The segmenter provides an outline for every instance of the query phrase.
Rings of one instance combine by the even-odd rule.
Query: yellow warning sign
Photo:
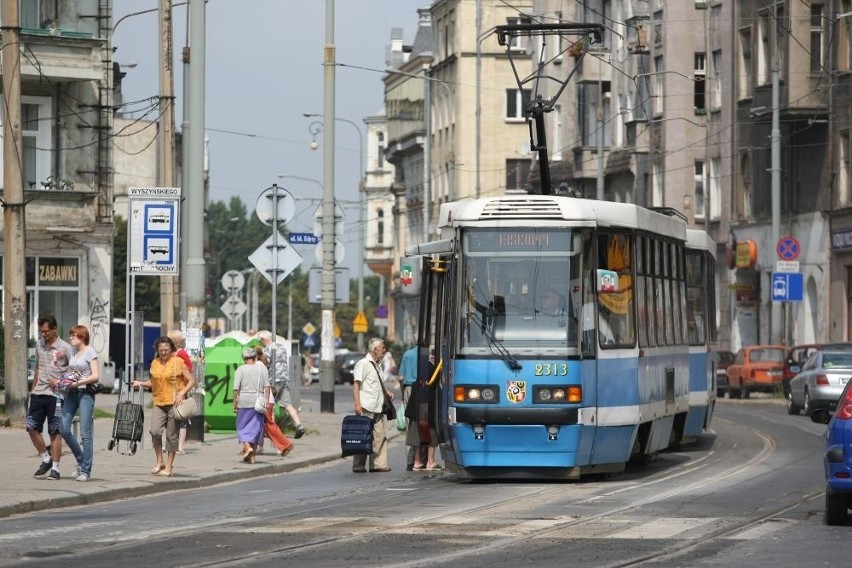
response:
[[[355,318],[353,322],[353,333],[366,333],[368,324],[365,314],[363,312],[359,312]]]

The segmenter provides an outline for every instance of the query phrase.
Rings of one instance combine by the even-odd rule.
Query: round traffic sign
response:
[[[233,270],[229,270],[223,274],[221,282],[225,290],[241,290],[243,287],[245,282],[243,274],[239,271]]]
[[[341,239],[335,239],[334,260],[335,265],[339,265],[343,260],[345,256],[345,247]],[[323,261],[323,243],[321,242],[315,247],[315,256],[319,264],[322,265]]]
[[[277,223],[287,223],[293,219],[296,211],[296,205],[295,200],[288,190],[273,184],[273,186],[265,190],[259,197],[256,204],[256,213],[261,222],[272,227],[274,218],[277,218]]]
[[[781,238],[780,238],[777,244],[776,248],[777,256],[783,260],[790,261],[797,260],[800,254],[800,243],[794,236],[786,236]]]

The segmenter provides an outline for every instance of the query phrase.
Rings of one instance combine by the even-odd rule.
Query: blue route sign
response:
[[[292,244],[310,244],[314,245],[320,243],[320,238],[316,235],[312,233],[295,233],[291,232],[289,235],[289,242]]]
[[[774,272],[771,276],[772,301],[803,301],[803,274],[799,273],[780,273]]]

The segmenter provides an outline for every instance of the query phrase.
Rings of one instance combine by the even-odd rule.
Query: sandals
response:
[[[160,474],[160,472],[161,472],[166,469],[166,468],[165,464],[156,464],[151,470],[151,474],[156,475]]]
[[[285,457],[292,451],[293,447],[294,446],[291,446],[286,449],[279,452],[278,453],[279,456],[281,457]]]
[[[246,463],[251,463],[251,464],[255,463],[255,451],[250,449],[245,455],[243,458],[243,462]]]
[[[164,465],[164,468],[158,474],[158,475],[168,477],[172,477],[173,475],[173,469],[166,469]]]
[[[434,464],[430,466],[428,464],[425,468],[426,471],[436,471],[443,470],[442,466],[438,464]]]

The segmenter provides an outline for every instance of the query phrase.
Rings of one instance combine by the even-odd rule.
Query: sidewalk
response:
[[[319,387],[303,392],[300,416],[307,429],[306,435],[297,440],[291,438],[296,446],[287,457],[279,457],[273,444],[267,438],[264,443],[264,453],[258,456],[255,464],[244,464],[237,454],[239,447],[235,433],[205,433],[204,442],[187,442],[186,455],[176,455],[173,477],[161,477],[149,473],[155,461],[148,431],[151,409],[146,409],[142,441],[135,455],[122,455],[119,451],[106,449],[113,433],[113,418],[97,418],[94,425],[94,455],[92,477],[89,482],[76,482],[71,476],[77,462],[64,443],[60,472],[63,478],[55,482],[32,477],[40,462],[23,424],[16,424],[9,428],[0,428],[0,455],[4,456],[3,465],[4,473],[0,491],[0,517],[40,510],[135,497],[177,489],[204,487],[220,483],[257,476],[288,472],[311,465],[341,459],[340,434],[342,418],[352,409],[335,407],[335,413],[320,413]],[[117,399],[116,395],[98,395],[97,407],[113,413]],[[127,452],[127,442],[121,441],[116,449]],[[396,436],[397,430],[389,428],[389,437]]]

